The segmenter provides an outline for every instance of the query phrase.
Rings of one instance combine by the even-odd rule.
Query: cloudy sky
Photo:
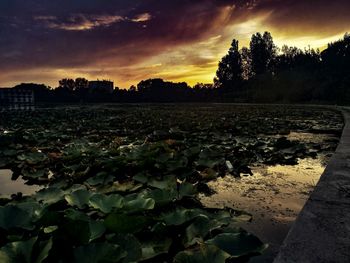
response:
[[[90,79],[112,79],[116,86],[124,88],[150,77],[158,77],[173,81],[186,81],[190,84],[201,82],[212,82],[219,59],[226,53],[233,38],[239,39],[241,47],[248,45],[251,35],[256,32],[270,31],[277,45],[287,44],[303,48],[309,46],[323,49],[327,43],[341,38],[345,32],[350,31],[350,0],[194,0],[36,0],[0,0],[0,88],[23,82],[31,82],[44,83],[56,88],[59,79],[66,77],[75,78],[79,76]]]

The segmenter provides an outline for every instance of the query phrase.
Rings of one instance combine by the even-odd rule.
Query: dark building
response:
[[[34,100],[34,92],[31,90],[26,90],[7,88],[0,88],[0,111],[7,110],[33,110],[35,109]]]
[[[112,81],[104,80],[99,80],[95,81],[89,81],[88,86],[89,91],[92,93],[96,92],[97,93],[112,93],[114,88],[114,84]]]

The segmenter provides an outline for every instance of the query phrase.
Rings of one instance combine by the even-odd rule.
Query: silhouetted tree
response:
[[[252,63],[250,50],[246,47],[243,47],[240,52],[241,53],[242,63],[242,78],[245,80],[247,80],[251,78],[253,74],[252,73]]]
[[[231,90],[235,87],[240,86],[243,79],[242,73],[243,75],[242,58],[240,52],[239,53],[238,41],[234,39],[229,50],[227,55],[225,55],[219,63],[217,72],[216,73],[216,77],[214,80],[216,87],[223,88],[227,90]]]
[[[254,75],[262,74],[266,72],[272,68],[277,53],[277,49],[273,42],[273,38],[269,32],[266,32],[262,35],[259,33],[254,34],[251,39],[250,45],[251,63],[251,70]]]
[[[58,89],[62,89],[62,90],[70,92],[74,91],[76,86],[75,85],[75,81],[72,79],[66,78],[64,79],[63,79],[59,81],[59,85]]]
[[[204,90],[209,90],[214,88],[213,84],[208,84],[208,83],[206,84],[202,83],[198,83],[194,85],[193,88],[195,90],[201,91]]]
[[[214,84],[208,84],[198,83],[191,88],[184,82],[177,83],[166,81],[160,78],[143,80],[136,86],[131,86],[129,90],[116,88],[112,93],[97,90],[93,93],[87,92],[88,82],[85,78],[69,79],[63,79],[59,81],[59,87],[53,90],[43,84],[26,83],[13,87],[20,89],[32,89],[35,93],[36,101],[68,102],[73,103],[85,101],[92,102],[192,102],[196,101],[245,102],[259,102],[308,103],[312,102],[325,103],[350,104],[350,35],[346,33],[343,39],[330,43],[326,49],[321,53],[317,50],[309,48],[304,50],[294,47],[283,46],[279,55],[270,33],[266,32],[262,35],[258,32],[251,37],[250,48],[244,47],[239,51],[238,41],[234,39],[227,55],[223,57],[219,64]]]
[[[350,85],[349,87],[350,79],[350,34],[346,33],[342,39],[338,41],[329,44],[327,49],[322,52],[321,54],[323,70],[324,82],[328,83],[329,89],[327,86],[325,89],[325,93],[328,98],[331,97],[338,103],[345,104],[350,104]]]
[[[350,56],[350,33],[345,33],[344,38],[338,41],[328,44],[328,48],[324,50],[321,54],[322,60],[325,66],[329,68],[333,68],[335,71],[339,70],[339,69],[343,71],[345,69],[349,70]]]
[[[85,93],[87,91],[89,82],[87,79],[83,78],[76,78],[74,85],[74,90],[80,93]]]
[[[302,50],[296,47],[291,47],[284,45],[281,50],[282,52],[282,54],[277,57],[276,62],[276,69],[280,71],[283,70],[287,70],[292,68],[296,66],[298,58],[304,55]]]
[[[129,91],[134,92],[138,91],[137,90],[136,86],[132,85],[131,85],[129,89]]]

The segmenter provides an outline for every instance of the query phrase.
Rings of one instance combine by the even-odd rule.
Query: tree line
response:
[[[138,86],[132,86],[128,89],[121,89],[117,87],[110,93],[103,89],[90,89],[88,85],[89,81],[84,78],[79,78],[75,79],[63,79],[59,81],[59,87],[52,88],[43,84],[27,83],[18,84],[14,89],[29,89],[34,91],[35,97],[35,101],[38,103],[92,103],[100,102],[117,103],[162,102],[207,102],[214,101],[220,97],[220,90],[214,88],[212,84],[205,84],[199,83],[191,87],[185,82],[176,83],[164,80],[159,78],[143,80],[136,85]]]
[[[128,89],[115,88],[112,94],[107,93],[102,90],[89,90],[87,78],[61,79],[57,88],[53,89],[42,84],[19,84],[15,88],[34,90],[37,102],[164,102],[217,102],[304,103],[350,104],[350,34],[345,34],[344,38],[329,44],[322,52],[310,48],[302,50],[296,47],[284,46],[280,49],[274,44],[272,36],[269,32],[253,34],[248,48],[243,46],[240,50],[238,40],[234,39],[227,53],[220,61],[213,83],[209,84],[199,83],[192,87],[184,82],[176,83],[163,80],[159,78],[144,80]]]
[[[220,62],[214,82],[216,87],[223,90],[230,97],[249,102],[274,102],[297,103],[317,103],[350,104],[350,35],[346,33],[343,39],[329,44],[327,48],[322,52],[309,48],[304,50],[294,47],[283,46],[281,49],[277,48],[270,33],[266,31],[264,34],[258,33],[254,34],[251,39],[249,48],[245,47],[239,50],[237,40],[233,40],[227,55],[224,56]]]

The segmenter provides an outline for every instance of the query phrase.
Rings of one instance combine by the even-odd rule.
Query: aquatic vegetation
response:
[[[207,182],[223,176],[237,176],[251,174],[250,166],[257,163],[272,164],[295,164],[299,158],[314,157],[319,153],[332,152],[337,144],[337,140],[330,140],[325,144],[289,140],[286,136],[292,131],[339,134],[342,126],[341,116],[332,110],[298,107],[210,105],[183,105],[135,106],[74,107],[45,109],[25,113],[7,112],[0,117],[0,169],[12,169],[14,179],[20,176],[31,184],[42,185],[43,189],[30,196],[18,194],[0,199],[0,261],[5,262],[212,262],[222,262],[245,258],[261,253],[267,247],[259,239],[236,226],[236,222],[252,219],[247,213],[230,209],[216,209],[204,207],[197,197],[198,193],[212,194]]]

